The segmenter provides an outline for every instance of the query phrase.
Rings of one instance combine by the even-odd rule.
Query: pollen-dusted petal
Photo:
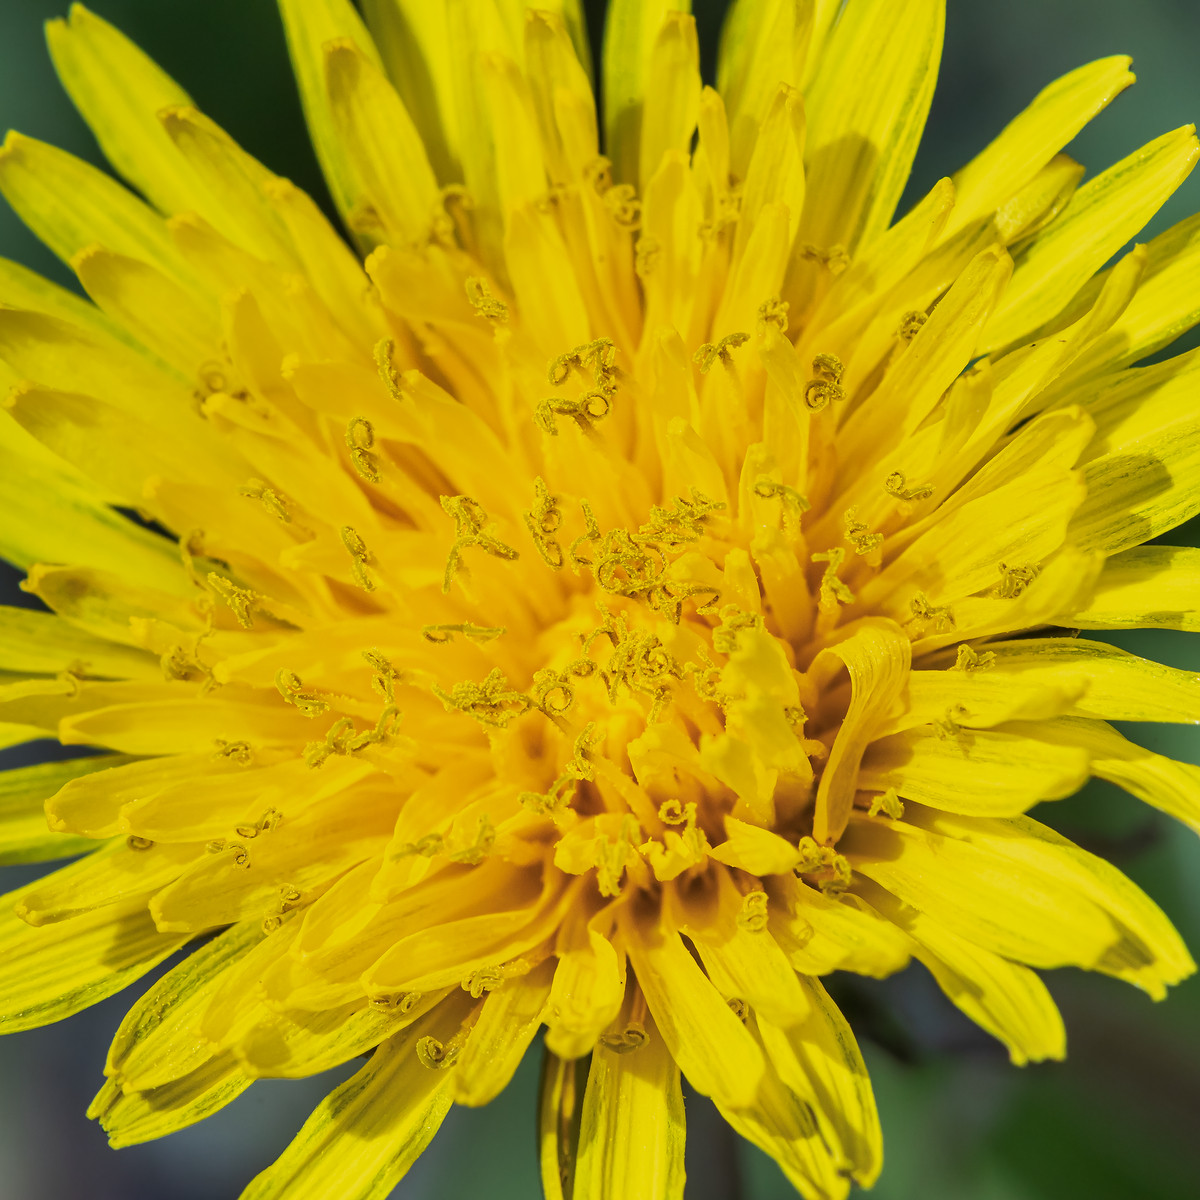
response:
[[[655,943],[639,935],[632,921],[621,921],[627,931],[630,960],[659,1030],[675,1061],[694,1087],[723,1105],[742,1107],[752,1103],[765,1069],[763,1054],[692,957],[678,933],[668,933]]]
[[[461,1005],[442,1005],[417,1024],[380,1045],[364,1068],[324,1099],[283,1154],[247,1186],[242,1200],[266,1200],[286,1196],[290,1200],[318,1200],[333,1192],[350,1200],[383,1200],[435,1135],[452,1102],[454,1065],[426,1066],[418,1052],[418,1044],[432,1038],[441,1046],[450,1041],[461,1018]]]
[[[1017,191],[1110,102],[1135,80],[1129,57],[1120,55],[1097,60],[1066,74],[1043,89],[1024,111],[1011,121],[999,136],[984,150],[954,176],[959,201],[947,228],[948,234],[974,218],[986,217]]]
[[[7,969],[0,984],[0,1029],[8,1033],[56,1022],[117,992],[147,972],[187,942],[191,935],[159,933],[146,910],[145,896],[38,929],[19,918],[12,907],[20,896],[19,891],[0,898],[0,948]]]
[[[821,845],[831,845],[839,838],[850,815],[859,765],[879,726],[888,718],[891,709],[899,705],[911,663],[910,642],[893,622],[876,620],[865,622],[846,640],[830,647],[825,653],[841,660],[850,676],[852,692],[849,706],[833,744],[818,789],[813,820],[813,836]]]
[[[978,816],[1016,816],[1043,800],[1060,799],[1075,792],[1088,778],[1088,754],[1065,747],[1050,747],[1005,729],[975,730],[957,725],[955,707],[948,706],[944,715],[931,726],[922,726],[876,740],[864,756],[857,786],[865,790],[882,792],[894,787],[901,797],[943,810]]]
[[[554,959],[549,958],[525,974],[506,979],[490,990],[458,1058],[454,1082],[454,1102],[470,1106],[479,1106],[490,1102],[507,1086],[542,1023],[555,969]]]
[[[604,1200],[614,1194],[634,1200],[682,1200],[684,1193],[685,1112],[680,1083],[680,1069],[651,1019],[646,1021],[643,1042],[634,1048],[598,1046],[592,1057],[582,1109],[578,1154],[572,1196],[577,1200]]]
[[[914,940],[914,954],[930,971],[949,998],[976,1023],[1004,1042],[1015,1065],[1065,1057],[1066,1037],[1061,1016],[1047,989],[1035,972],[992,953],[953,933],[923,912],[902,903],[883,889],[862,881],[855,887]]]
[[[810,1102],[820,1130],[842,1167],[864,1188],[873,1185],[882,1167],[882,1134],[871,1084],[853,1032],[818,979],[801,977],[801,982],[811,1001],[808,1019],[784,1031],[760,1015],[758,1025],[764,1048],[784,1084]]]
[[[839,244],[851,250],[860,242],[867,243],[889,225],[906,182],[929,109],[941,54],[945,16],[943,0],[915,0],[902,9],[884,0],[868,0],[844,10],[823,50],[820,67],[808,93],[809,134],[806,171],[814,183],[809,191],[799,237],[824,249]]]
[[[113,756],[95,756],[10,769],[0,776],[0,865],[43,861],[73,856],[95,848],[95,840],[54,831],[48,824],[43,804],[66,783],[114,764]]]
[[[1061,214],[1022,255],[1012,283],[984,333],[981,351],[1006,346],[1057,314],[1096,269],[1146,223],[1191,172],[1200,153],[1193,126],[1189,125],[1155,140],[1081,187]]]

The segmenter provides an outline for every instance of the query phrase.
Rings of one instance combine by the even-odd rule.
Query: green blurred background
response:
[[[945,1001],[922,967],[880,984],[836,977],[832,985],[859,1033],[875,1082],[886,1138],[886,1165],[876,1200],[1185,1200],[1200,1195],[1200,979],[1192,978],[1158,1006],[1122,984],[1072,971],[1052,972],[1048,982],[1066,1015],[1070,1060],[1021,1070]],[[0,1040],[0,1197],[9,1200],[224,1200],[281,1151],[317,1099],[348,1071],[311,1081],[262,1083],[207,1122],[158,1143],[113,1153],[83,1113],[100,1082],[106,1043],[139,986],[59,1026]],[[1068,148],[1094,172],[1154,137],[1200,116],[1200,5],[1194,0],[949,0],[946,51],[927,136],[915,167],[910,199],[967,160],[1048,81],[1086,60],[1122,51],[1133,55],[1140,82]],[[326,200],[302,123],[273,0],[93,0],[92,8],[124,29],[183,83],[200,106],[269,166]],[[508,1092],[487,1110],[458,1110],[394,1196],[408,1200],[533,1200],[540,1195],[533,1147],[537,1063],[531,1055]],[[1200,953],[1200,841],[1105,784],[1035,814],[1119,865],[1164,907],[1195,951]],[[57,85],[42,42],[41,22],[65,13],[66,0],[0,0],[0,122],[99,162],[94,142]],[[688,1200],[773,1200],[794,1194],[771,1162],[729,1133],[706,1100],[689,1097]],[[0,205],[0,251],[70,285],[70,274]],[[1111,639],[1152,658],[1200,672],[1200,639],[1166,633]],[[1159,752],[1200,763],[1200,736],[1189,726],[1146,726],[1125,731]],[[1149,228],[1154,234],[1200,208],[1200,176],[1184,185]],[[723,8],[722,0],[694,0],[709,77]],[[1195,546],[1200,530],[1195,521],[1163,540]],[[595,46],[603,15],[598,1],[588,6]]]

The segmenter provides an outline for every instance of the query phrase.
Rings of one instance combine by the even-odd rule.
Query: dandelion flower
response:
[[[552,1200],[680,1197],[683,1185],[682,1074],[809,1197],[840,1197],[881,1170],[880,1128],[862,1057],[820,978],[838,969],[882,977],[920,959],[953,1001],[1023,1062],[1063,1055],[1063,1024],[1035,969],[1072,965],[1119,976],[1158,998],[1194,964],[1162,912],[1113,868],[1023,814],[1098,775],[1200,829],[1200,771],[1137,747],[1106,722],[1200,720],[1200,679],[1094,641],[1087,630],[1199,626],[1200,551],[1144,543],[1200,511],[1196,353],[1137,367],[1200,318],[1200,222],[1190,220],[1105,267],[1196,164],[1192,127],[1167,134],[1087,182],[1061,148],[1132,80],[1125,57],[1095,61],[1049,86],[975,160],[895,217],[933,92],[944,17],[941,0],[737,1],[722,39],[717,88],[701,87],[694,21],[666,0],[613,0],[605,40],[601,138],[579,6],[366,0],[366,27],[347,0],[280,0],[308,123],[354,251],[304,193],[247,155],[121,34],[79,5],[48,30],[57,71],[128,188],[61,151],[14,133],[0,155],[0,192],[79,277],[87,302],[10,263],[0,264],[2,548],[44,607],[0,613],[0,729],[7,744],[48,737],[100,751],[3,775],[0,844],[6,862],[82,857],[6,897],[0,919],[0,1028],[18,1030],[65,1018],[190,949],[133,1007],[117,1032],[92,1112],[120,1147],[198,1122],[262,1077],[298,1077],[365,1057],[244,1197],[384,1197],[429,1141],[449,1108],[497,1097],[543,1025],[547,1050],[539,1118],[543,1184]]]

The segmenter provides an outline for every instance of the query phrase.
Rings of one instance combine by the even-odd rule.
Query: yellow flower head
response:
[[[93,1112],[120,1146],[197,1122],[264,1076],[298,1077],[369,1054],[245,1197],[383,1197],[427,1144],[450,1105],[496,1097],[543,1025],[548,1056],[540,1111],[544,1187],[553,1200],[678,1199],[683,1187],[681,1072],[810,1197],[841,1197],[881,1169],[879,1123],[858,1048],[819,978],[839,968],[880,977],[920,958],[953,1000],[1022,1061],[1062,1056],[1063,1026],[1033,967],[1076,965],[1123,977],[1158,997],[1194,964],[1156,905],[1112,868],[1022,814],[1097,775],[1200,827],[1200,772],[1130,744],[1106,720],[1196,721],[1200,681],[1064,630],[1197,626],[1198,552],[1143,543],[1200,511],[1196,355],[1136,368],[1200,315],[1195,220],[1100,270],[1187,176],[1198,156],[1191,127],[1164,136],[1088,182],[1060,149],[1133,78],[1123,57],[1094,62],[1050,86],[975,159],[895,220],[934,86],[943,28],[942,0],[736,0],[725,29],[716,89],[701,87],[694,21],[669,0],[613,0],[605,46],[600,138],[579,4],[366,0],[369,33],[347,0],[280,0],[315,147],[358,254],[301,191],[248,156],[125,38],[79,5],[48,31],[61,78],[132,191],[57,149],[11,134],[0,156],[0,192],[77,274],[90,304],[9,263],[0,263],[1,547],[47,610],[0,609],[0,735],[8,745],[48,736],[104,754],[10,771],[0,780],[0,853],[10,862],[89,854],[5,898],[0,920],[0,1027],[13,1031],[59,1019],[121,988],[185,945],[194,950],[137,1002],[116,1035]]]

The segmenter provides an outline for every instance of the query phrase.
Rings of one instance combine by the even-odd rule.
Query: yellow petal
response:
[[[1137,797],[1183,822],[1200,834],[1200,767],[1156,754],[1128,740],[1105,722],[1067,717],[1052,721],[1023,724],[1023,729],[1030,735],[1058,745],[1080,746],[1089,754],[1091,773],[1123,788]]]
[[[512,959],[532,949],[552,934],[580,892],[578,884],[563,888],[561,874],[547,868],[540,892],[531,899],[516,894],[508,907],[420,929],[397,941],[363,976],[362,985],[370,995],[388,995],[410,990],[425,991],[457,984],[474,971]]]
[[[618,953],[604,931],[612,919],[611,911],[603,910],[587,922],[581,913],[570,918],[559,932],[556,945],[558,960],[544,1018],[547,1025],[546,1045],[551,1052],[563,1058],[577,1058],[591,1051],[604,1029],[615,1019],[624,999],[626,987],[624,955]]]
[[[154,678],[159,672],[158,666],[150,656],[131,648],[114,644],[83,631],[57,616],[26,608],[0,606],[0,670],[34,674],[54,674],[69,670],[93,678]]]
[[[539,1097],[539,1113],[538,1144],[541,1181],[544,1200],[572,1200],[574,1175],[577,1163],[578,1140],[586,1082],[587,1059],[564,1060],[547,1052],[543,1067]]]
[[[72,263],[85,289],[100,308],[149,349],[190,379],[199,375],[203,366],[221,357],[220,344],[221,332],[216,310],[197,301],[192,291],[184,288],[161,271],[137,259],[113,253],[95,244],[80,252]]]
[[[361,7],[389,76],[419,132],[420,139],[441,182],[462,179],[458,157],[458,136],[454,97],[456,60],[449,41],[446,4],[430,4],[422,0],[365,0]],[[335,35],[326,34],[322,41]]]
[[[508,979],[489,993],[457,1061],[454,1085],[454,1102],[470,1106],[479,1106],[490,1102],[507,1086],[541,1025],[555,970],[554,959],[548,959],[527,974]]]
[[[12,909],[19,892],[0,898],[0,951],[7,968],[0,990],[0,1031],[13,1032],[52,1023],[103,1000],[146,973],[187,941],[191,935],[160,934],[146,910],[144,897],[40,929],[25,924]]]
[[[1097,549],[1110,555],[1140,544],[1183,523],[1200,510],[1200,425],[1191,415],[1123,443],[1085,465],[1084,474],[1088,495],[1073,517],[1070,533],[1073,541],[1084,550]]]
[[[281,0],[280,8],[292,63],[299,87],[301,100],[313,145],[336,206],[344,219],[353,224],[353,218],[361,203],[360,186],[333,117],[325,84],[324,46],[337,39],[349,39],[377,68],[381,68],[378,52],[351,0]]]
[[[241,1200],[322,1200],[332,1194],[351,1200],[384,1200],[434,1136],[452,1103],[453,1065],[443,1070],[424,1066],[417,1052],[417,1043],[431,1037],[444,1045],[455,1033],[462,1014],[454,1005],[444,1004],[414,1026],[380,1045],[364,1068],[324,1099],[283,1154],[245,1188]]]
[[[839,434],[839,454],[844,436],[849,454],[869,446],[873,454],[887,424],[900,414],[899,425],[885,441],[888,448],[894,447],[896,433],[911,434],[928,416],[944,393],[976,354],[976,348],[983,326],[1010,278],[1013,264],[1004,249],[993,247],[982,251],[967,265],[883,381],[862,406],[852,414]]]
[[[301,810],[292,819],[284,812],[286,834],[275,837],[263,832],[249,844],[231,841],[224,847],[200,857],[184,874],[155,895],[150,905],[160,928],[198,931],[252,917],[265,918],[280,912],[281,895],[318,889],[382,847],[394,821],[394,812],[364,794],[356,804],[348,800],[352,793],[338,793],[338,804],[327,802]]]
[[[505,54],[491,53],[482,56],[481,69],[483,87],[488,98],[492,133],[495,145],[494,167],[500,211],[504,214],[511,207],[545,200],[547,177],[531,89],[514,60]]]
[[[842,660],[850,676],[852,691],[849,707],[835,739],[818,788],[813,821],[813,837],[822,845],[834,845],[845,827],[852,808],[859,764],[878,727],[899,704],[907,679],[911,658],[910,641],[898,627],[887,620],[863,622],[852,636],[822,652]]]
[[[914,955],[928,968],[949,998],[973,1021],[1005,1043],[1014,1065],[1065,1057],[1066,1037],[1061,1015],[1042,981],[1033,971],[995,955],[954,934],[926,914],[902,903],[888,892],[864,881],[857,890],[915,941]]]
[[[226,969],[237,962],[264,937],[259,922],[247,922],[230,929],[191,952],[183,961],[155,983],[129,1010],[112,1040],[104,1071],[127,1091],[146,1091],[182,1078],[211,1060],[218,1049],[199,1033],[199,1020],[217,988]]]
[[[661,1035],[690,1083],[700,1092],[732,1107],[751,1104],[765,1068],[760,1050],[693,959],[677,933],[670,933],[653,942],[629,921],[623,921],[631,963]]]
[[[1128,56],[1113,56],[1082,66],[1045,87],[985,150],[954,176],[959,199],[947,230],[947,235],[975,218],[988,216],[1019,189],[1087,124],[1134,80]]]
[[[987,646],[997,655],[994,666],[999,678],[1007,677],[1024,682],[1044,682],[1052,686],[1056,681],[1083,680],[1088,687],[1073,706],[1072,715],[1101,717],[1120,720],[1200,723],[1200,675],[1147,660],[1105,643],[1072,638],[1048,638],[1031,641],[999,642]]]
[[[47,42],[60,80],[95,135],[106,158],[120,174],[164,212],[177,212],[191,207],[186,168],[158,122],[155,114],[167,107],[192,104],[187,94],[133,43],[109,23],[76,2],[71,7],[68,21],[52,20],[46,24]],[[113,87],[113,79],[121,80],[121,87]]]
[[[824,249],[839,244],[850,250],[887,229],[907,180],[932,98],[941,51],[945,15],[943,0],[917,0],[901,7],[884,0],[867,0],[844,10],[822,55],[820,68],[806,96],[809,120],[807,174],[811,183],[799,237]]]
[[[364,202],[372,206],[387,235],[403,244],[420,244],[427,236],[440,205],[437,184],[417,132],[399,96],[371,58],[351,39],[326,43],[324,67],[329,108],[348,168],[360,185]]]
[[[983,351],[1008,345],[1056,315],[1096,269],[1142,227],[1190,173],[1200,152],[1192,125],[1158,138],[1080,188],[1060,216],[1035,240],[1021,258],[1011,284],[986,329],[979,349]]]
[[[1130,365],[1170,344],[1200,320],[1200,309],[1188,284],[1195,274],[1200,248],[1200,219],[1192,216],[1149,242],[1146,278],[1121,318],[1095,346],[1072,377],[1081,378]]]
[[[88,1116],[99,1121],[109,1138],[109,1144],[115,1149],[154,1140],[203,1120],[229,1103],[247,1089],[252,1081],[238,1070],[232,1055],[227,1052],[212,1057],[186,1076],[146,1091],[125,1092],[115,1080],[109,1078],[88,1109]]]
[[[1087,689],[1087,683],[1081,678],[1060,679],[1053,682],[1041,677],[1026,679],[974,670],[951,669],[914,671],[909,676],[907,709],[880,730],[881,736],[952,717],[955,724],[973,729],[993,727],[1012,720],[1031,720],[1062,715]]]
[[[802,82],[813,20],[813,6],[788,0],[737,0],[729,7],[722,31],[718,60],[717,86],[729,115],[730,167],[736,176],[744,179],[762,124],[782,84],[798,89]]]
[[[330,1008],[318,1013],[295,1010],[264,1013],[258,1021],[241,1033],[234,1048],[241,1069],[252,1078],[306,1078],[370,1053],[386,1039],[415,1023],[447,997],[446,991],[421,994],[415,1002],[387,1009],[370,1005],[362,997],[353,1005]]]
[[[710,857],[758,876],[789,873],[801,858],[797,847],[779,835],[755,825],[738,820],[727,814],[724,821],[726,841],[711,850]]]
[[[694,18],[684,12],[667,12],[652,46],[648,68],[655,85],[647,90],[643,103],[639,141],[639,179],[643,190],[658,169],[664,155],[672,151],[687,152],[696,127],[701,86],[699,67],[699,49]]]
[[[278,745],[304,743],[312,730],[296,710],[285,707],[229,703],[214,704],[201,699],[190,700],[174,699],[147,703],[114,704],[63,719],[58,735],[65,745],[103,745],[125,753],[144,755],[211,752],[217,739],[229,743],[247,740]]]
[[[244,769],[233,759],[213,756],[211,750],[197,755],[153,759],[135,762],[112,756],[86,760],[95,764],[93,773],[67,779],[46,802],[46,816],[51,829],[92,838],[106,837],[125,830],[120,814],[122,806],[131,800],[152,795],[175,782],[197,783],[210,773],[225,778]]]
[[[2,404],[15,420],[39,441],[89,477],[118,504],[148,509],[161,518],[161,511],[143,494],[146,480],[159,475],[173,476],[197,486],[214,479],[205,454],[196,447],[179,444],[114,407],[88,396],[46,388],[33,384],[19,384],[11,390]],[[224,474],[218,459],[217,470]]]
[[[678,1066],[652,1021],[646,1021],[647,1041],[632,1051],[618,1052],[602,1044],[593,1053],[583,1104],[577,1163],[574,1175],[573,1200],[605,1200],[613,1195],[634,1200],[683,1200],[685,1116]]]
[[[105,173],[60,149],[10,131],[0,152],[0,191],[29,228],[67,263],[85,247],[98,243],[115,252],[137,258],[158,267],[184,284],[195,284],[170,239],[165,222],[154,211]]]
[[[57,318],[71,325],[93,327],[112,338],[129,341],[129,335],[115,325],[91,303],[75,293],[59,286],[17,263],[0,258],[0,302],[7,307],[27,310]]]
[[[1135,546],[1114,555],[1106,561],[1087,607],[1068,615],[1064,625],[1087,629],[1113,629],[1159,627],[1192,631],[1200,630],[1200,550],[1190,547],[1164,546]]]
[[[27,569],[37,562],[63,562],[118,571],[130,582],[175,593],[188,584],[173,544],[139,526],[103,503],[93,488],[84,485],[62,468],[28,453],[28,445],[37,445],[5,415],[0,422],[0,507],[7,514],[0,535],[0,555],[18,567]],[[13,439],[6,425],[21,435],[21,442]],[[36,507],[27,502],[31,495],[39,497]]]
[[[616,0],[608,8],[602,54],[605,145],[613,166],[613,176],[620,183],[636,183],[640,161],[640,135],[646,98],[652,92],[650,68],[654,46],[671,12],[690,12],[690,0]]]
[[[767,1056],[767,1071],[753,1106],[736,1109],[717,1104],[721,1115],[735,1131],[769,1155],[801,1195],[819,1200],[845,1200],[851,1185],[814,1121],[813,1110],[808,1102],[785,1085]]]
[[[882,792],[894,787],[901,797],[950,812],[984,816],[1016,816],[1041,801],[1060,799],[1074,793],[1088,778],[1088,755],[1082,751],[1050,746],[1005,730],[972,730],[939,726],[913,729],[875,741],[864,756],[857,787]],[[948,709],[947,722],[954,721],[953,709]]]
[[[14,908],[17,915],[34,927],[65,921],[136,896],[144,897],[148,892],[174,880],[203,851],[199,844],[177,846],[128,844],[121,839],[116,840],[77,861],[46,876],[20,892]]]
[[[810,998],[810,1016],[799,1024],[784,1031],[760,1015],[758,1025],[765,1049],[784,1084],[811,1104],[819,1127],[828,1144],[854,1179],[863,1187],[871,1187],[882,1169],[882,1136],[871,1084],[856,1041],[849,1026],[818,980],[801,976],[801,982]]]
[[[738,1000],[748,1002],[755,1011],[784,1027],[790,1027],[809,1015],[809,1000],[797,978],[795,970],[767,927],[750,928],[742,916],[744,899],[726,872],[718,872],[716,894],[711,902],[699,902],[693,894],[681,900],[682,930],[692,941],[713,984],[727,1001]]]
[[[1167,987],[1195,972],[1195,962],[1165,914],[1142,890],[1108,862],[1077,847],[1047,827],[1026,816],[1007,820],[978,820],[927,813],[920,816],[926,825],[960,836],[1010,857],[1010,861],[1030,865],[1054,875],[1105,911],[1119,935],[1096,968],[1140,987],[1156,999],[1164,997]]]
[[[108,755],[10,769],[0,773],[0,865],[41,861],[72,856],[95,849],[95,840],[55,832],[48,826],[43,804],[63,786],[70,781],[113,765],[115,760]]]
[[[846,970],[876,978],[885,978],[908,965],[912,945],[902,932],[852,895],[828,896],[798,880],[785,878],[774,882],[771,894],[780,896],[782,903],[771,907],[771,928],[794,968],[803,975],[822,975],[837,970]]]
[[[1192,960],[1165,916],[1145,894],[1108,863],[1085,852],[1026,816],[1005,820],[964,817],[910,807],[904,821],[892,821],[885,830],[873,819],[855,819],[844,847],[856,869],[958,934],[1000,955],[1036,966],[1077,965],[1113,974],[1161,998],[1167,986],[1195,970]],[[935,856],[943,866],[929,867]]]

